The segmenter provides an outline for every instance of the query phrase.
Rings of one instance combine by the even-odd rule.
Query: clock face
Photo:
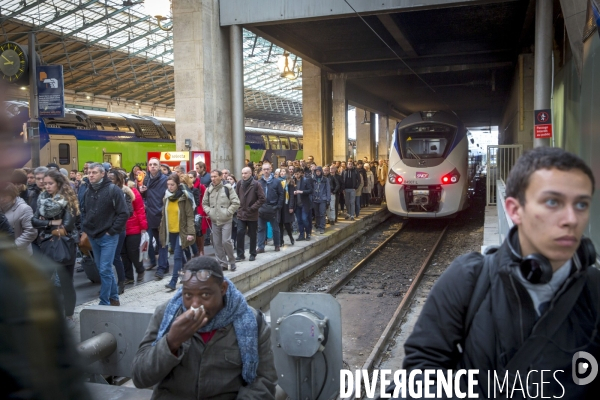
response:
[[[7,81],[14,82],[22,78],[24,74],[26,74],[28,68],[26,54],[20,46],[14,43],[8,42],[0,45],[0,73],[2,73],[2,78]]]

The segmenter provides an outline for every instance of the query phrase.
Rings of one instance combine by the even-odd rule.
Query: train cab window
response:
[[[112,125],[112,130],[117,131],[119,131],[118,125],[115,123],[110,123],[111,127]]]
[[[122,154],[120,153],[104,153],[103,156],[103,162],[107,162],[111,164],[113,168],[122,168]]]
[[[303,150],[303,139],[299,138],[298,140],[299,144],[299,150]]]
[[[287,137],[280,137],[281,147],[282,150],[290,150],[290,145],[289,141]]]
[[[298,150],[299,148],[298,139],[296,138],[293,137],[289,138],[291,146],[291,150]]]
[[[265,149],[268,150],[270,149],[269,142],[269,141],[266,135],[262,135],[263,140],[265,145]]]
[[[71,164],[70,159],[70,144],[60,143],[58,146],[58,155],[59,165],[69,165]]]
[[[448,146],[452,141],[456,132],[455,128],[446,125],[436,124],[423,124],[421,125],[414,125],[401,130],[399,133],[399,141],[401,145],[402,157],[408,159],[418,159],[439,158],[444,156]]]
[[[279,140],[279,138],[275,136],[269,136],[270,148],[273,150],[278,150],[281,148]]]
[[[100,122],[95,122],[96,128],[98,130],[104,130],[103,124]]]

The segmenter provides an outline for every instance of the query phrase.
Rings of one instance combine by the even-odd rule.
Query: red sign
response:
[[[534,129],[535,127],[534,138],[539,139],[552,138],[552,126],[551,109],[545,109],[543,110],[534,110]]]
[[[429,178],[429,173],[423,172],[416,172],[416,178],[419,179],[419,178],[424,179]]]
[[[535,125],[535,137],[536,139],[547,138],[551,138],[552,136],[552,126],[551,124],[549,125]]]
[[[167,165],[173,169],[173,167],[184,166],[186,171],[195,170],[195,164],[199,161],[203,161],[206,165],[206,170],[211,172],[210,165],[210,151],[177,152],[172,151],[170,152],[147,152],[147,161],[151,158],[156,158],[160,160],[160,164],[164,164]]]

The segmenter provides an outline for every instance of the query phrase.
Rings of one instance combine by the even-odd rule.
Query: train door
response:
[[[50,163],[56,163],[60,168],[64,168],[68,171],[75,169],[79,170],[78,163],[78,147],[76,137],[69,135],[50,135]]]

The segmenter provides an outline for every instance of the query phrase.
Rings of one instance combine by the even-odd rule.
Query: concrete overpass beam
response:
[[[304,144],[304,158],[306,159],[309,155],[313,156],[317,165],[322,165],[333,160],[333,138],[331,130],[332,97],[331,92],[331,83],[327,79],[326,73],[316,66],[306,61],[303,62],[302,81],[303,124]]]
[[[207,150],[211,152],[211,169],[233,168],[232,112],[229,46],[229,29],[219,27],[219,0],[201,0],[195,1],[173,0],[174,31],[173,35],[174,57],[176,61],[175,78],[175,111],[177,135],[176,142],[177,150],[185,150],[185,139],[191,139],[191,150]]]
[[[343,73],[332,76],[333,107],[332,105],[333,123],[333,160],[347,160],[349,152],[348,148],[347,115],[347,109],[348,103],[346,97],[346,78]]]

